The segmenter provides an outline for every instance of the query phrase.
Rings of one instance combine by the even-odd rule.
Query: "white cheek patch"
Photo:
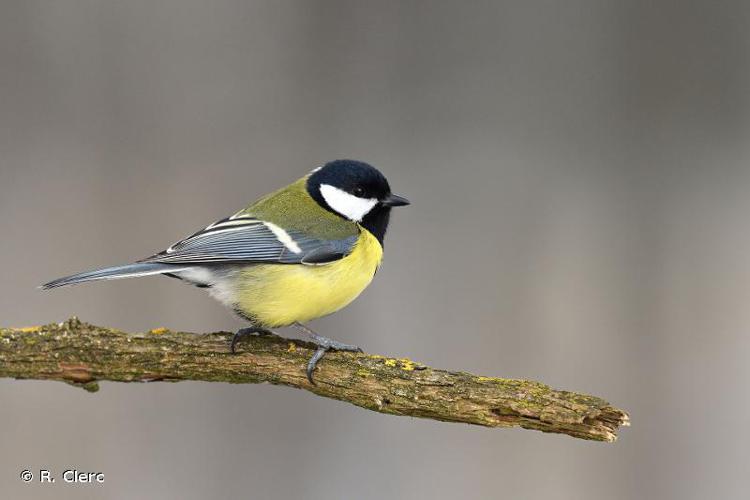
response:
[[[364,218],[377,203],[378,199],[368,198],[360,198],[328,184],[321,184],[320,189],[321,194],[328,205],[334,210],[348,219],[359,222]]]

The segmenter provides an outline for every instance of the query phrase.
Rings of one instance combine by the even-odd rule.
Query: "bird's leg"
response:
[[[266,336],[275,334],[272,331],[261,327],[252,326],[250,327],[243,328],[237,331],[232,338],[231,345],[231,350],[232,354],[235,354],[236,344],[244,337],[250,335]]]
[[[357,346],[342,343],[335,340],[324,337],[318,334],[306,326],[300,323],[295,323],[292,325],[301,330],[311,337],[312,342],[316,344],[318,348],[308,362],[306,371],[307,377],[311,384],[315,385],[313,378],[313,373],[318,363],[327,351],[331,350],[355,352],[364,352]]]

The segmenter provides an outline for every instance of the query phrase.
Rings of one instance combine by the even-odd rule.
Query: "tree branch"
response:
[[[276,337],[250,337],[240,343],[236,356],[229,353],[230,333],[193,334],[157,329],[144,334],[131,335],[117,330],[90,325],[73,318],[63,323],[21,329],[0,329],[0,377],[59,380],[93,391],[98,390],[98,381],[138,382],[187,380],[238,383],[270,383],[304,389],[318,395],[344,401],[377,412],[496,427],[519,427],[569,435],[578,438],[610,442],[616,440],[618,428],[628,424],[628,415],[600,398],[571,392],[554,390],[539,382],[476,376],[471,374],[433,369],[407,359],[388,358],[376,355],[329,352],[321,362],[315,374],[316,385],[311,385],[305,377],[305,366],[314,349],[313,344]]]

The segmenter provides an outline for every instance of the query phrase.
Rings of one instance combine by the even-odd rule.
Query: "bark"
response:
[[[310,343],[278,337],[249,337],[240,342],[236,356],[229,353],[230,332],[199,334],[176,332],[161,328],[144,333],[132,334],[88,324],[73,318],[63,323],[16,329],[0,329],[0,377],[62,381],[96,392],[99,381],[142,382],[183,380],[237,383],[268,383],[304,389],[318,395],[347,402],[376,412],[495,427],[520,427],[599,441],[615,441],[619,427],[629,423],[627,414],[598,397],[554,389],[534,381],[478,376],[467,373],[434,369],[407,359],[368,354],[329,352],[319,364],[315,374],[316,385],[311,385],[305,377],[305,365],[315,349]]]

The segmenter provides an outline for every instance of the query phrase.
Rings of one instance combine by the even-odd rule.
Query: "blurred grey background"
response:
[[[162,277],[98,284],[45,293],[34,288],[45,280],[93,267],[128,262],[159,250],[332,158],[351,157],[374,163],[414,205],[394,213],[383,266],[371,287],[350,308],[313,324],[320,332],[378,353],[408,357],[436,366],[498,376],[538,379],[554,386],[597,394],[630,411],[633,423],[613,446],[521,430],[495,430],[380,415],[283,387],[194,383],[132,385],[105,383],[95,396],[59,383],[0,380],[0,487],[5,498],[302,498],[747,499],[750,356],[750,120],[750,8],[746,2],[584,1],[405,2],[401,1],[1,1],[0,10],[0,325],[22,326],[63,320],[74,313],[91,322],[139,332],[159,326],[195,331],[234,330],[243,324],[201,291]],[[104,471],[104,486],[25,485],[17,477],[22,468],[69,469]]]

